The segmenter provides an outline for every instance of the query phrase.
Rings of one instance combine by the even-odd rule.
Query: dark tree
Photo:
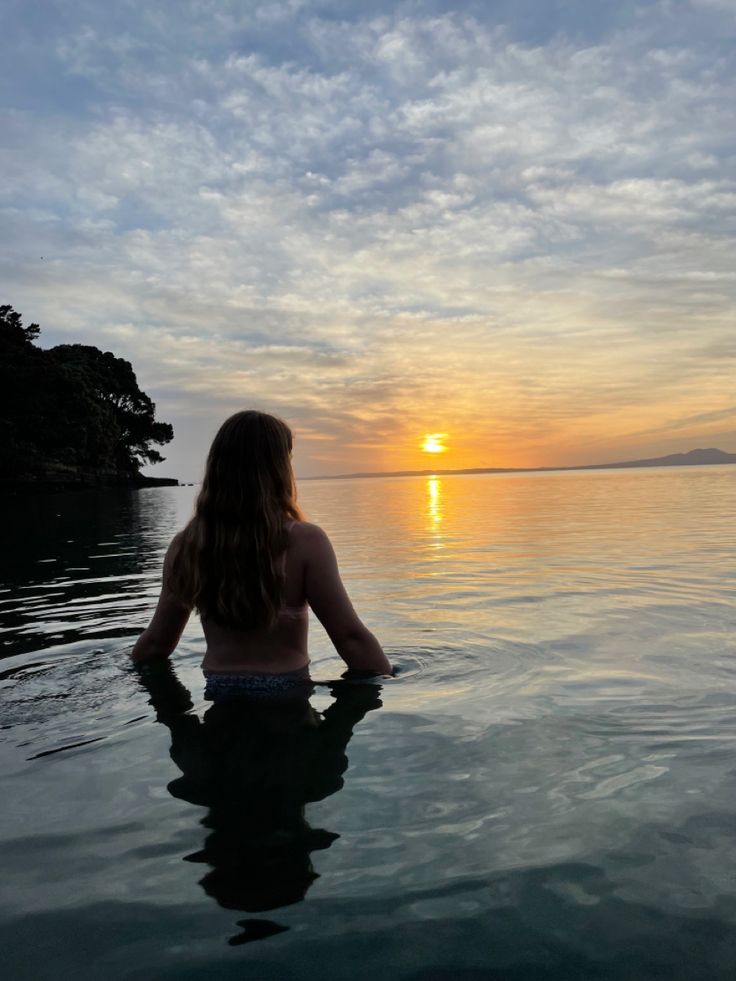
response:
[[[171,424],[155,421],[155,404],[139,388],[131,363],[88,345],[60,345],[45,351],[33,345],[40,331],[38,325],[23,326],[20,315],[9,306],[0,306],[0,475],[7,478],[38,477],[61,471],[76,471],[80,476],[135,479],[142,465],[160,462],[164,459],[153,446],[165,444],[174,437]]]
[[[23,328],[21,315],[8,305],[0,305],[0,322],[3,328],[3,343],[20,348],[36,340],[40,332],[40,326],[34,323]]]
[[[75,376],[86,398],[98,407],[98,415],[103,420],[105,430],[110,436],[115,435],[114,443],[109,442],[109,450],[119,470],[137,473],[141,465],[162,462],[164,458],[150,444],[165,444],[174,437],[171,424],[155,421],[155,405],[149,397],[139,389],[131,363],[108,352],[103,352],[91,345],[58,345],[49,352],[59,366]]]

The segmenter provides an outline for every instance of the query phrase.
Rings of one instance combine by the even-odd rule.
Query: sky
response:
[[[176,432],[163,463],[147,472],[198,481],[211,437],[227,414],[257,407],[285,418],[296,432],[295,463],[300,476],[374,470],[443,468],[570,465],[649,457],[708,445],[736,452],[736,0],[487,0],[483,3],[181,0],[101,4],[95,0],[4,0],[0,100],[1,300],[42,326],[40,344],[89,343],[132,361],[141,385]],[[422,452],[428,434],[441,434],[442,455]]]

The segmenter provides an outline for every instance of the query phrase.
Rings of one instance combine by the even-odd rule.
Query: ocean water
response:
[[[0,581],[1,705],[0,946],[7,981],[158,979],[456,981],[731,980],[736,974],[736,527],[736,466],[649,470],[302,482],[299,496],[310,518],[329,530],[354,604],[400,670],[385,684],[345,685],[341,664],[317,622],[310,627],[314,695],[292,710],[219,710],[203,702],[201,625],[192,618],[169,669],[137,674],[127,653],[155,604],[163,550],[190,514],[196,487],[78,493],[7,503]]]

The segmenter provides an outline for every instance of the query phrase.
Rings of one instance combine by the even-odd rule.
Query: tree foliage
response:
[[[33,476],[61,467],[102,475],[135,478],[142,465],[161,462],[164,458],[153,446],[168,443],[173,437],[172,425],[155,420],[155,404],[138,386],[136,376],[129,362],[89,345],[67,344],[44,350],[34,344],[40,332],[38,324],[23,326],[21,316],[8,305],[0,306],[0,473],[5,477]]]

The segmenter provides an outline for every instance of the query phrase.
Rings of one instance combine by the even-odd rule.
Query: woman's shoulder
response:
[[[312,541],[317,541],[326,539],[327,535],[321,527],[311,522],[300,520],[291,523],[290,534],[297,538],[298,540],[307,542]]]
[[[175,534],[167,548],[164,554],[163,571],[164,569],[164,580],[168,582],[173,570],[175,561],[179,553],[183,537],[183,530]]]
[[[173,559],[180,549],[184,535],[184,528],[175,534],[171,540],[166,550],[168,558]]]
[[[305,555],[313,555],[331,547],[327,534],[321,527],[313,523],[305,521],[293,522],[290,532],[290,539],[297,551],[301,552]]]

